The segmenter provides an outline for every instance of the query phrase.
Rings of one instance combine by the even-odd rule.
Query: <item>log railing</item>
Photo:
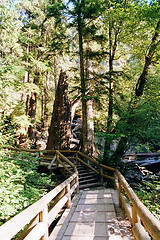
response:
[[[110,171],[114,173],[115,169],[105,165],[99,163],[99,162],[92,158],[78,151],[77,150],[76,157],[76,161],[78,164],[78,161],[85,165],[86,166],[100,176],[101,179],[104,178],[114,181],[114,177],[108,175],[104,173],[106,171],[104,170],[109,171]]]
[[[73,170],[73,172],[77,172],[77,169],[75,165],[66,157],[60,152],[57,150],[56,151],[57,159],[56,157],[57,161],[57,168],[59,163],[60,164],[61,164],[69,174],[73,174],[72,173]],[[67,167],[68,164],[72,169],[72,172],[68,167]]]
[[[147,240],[151,239],[150,236],[155,240],[159,240],[160,238],[160,223],[147,208],[140,200],[127,182],[122,174],[117,170],[115,170],[115,185],[118,191],[119,195],[119,205],[123,207],[124,208],[129,220],[131,224],[133,233],[136,240]]]

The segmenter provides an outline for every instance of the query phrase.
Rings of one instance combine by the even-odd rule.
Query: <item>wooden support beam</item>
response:
[[[132,230],[134,235],[136,239],[137,240],[151,240],[151,239],[148,234],[144,228],[140,223],[136,223],[133,227]]]

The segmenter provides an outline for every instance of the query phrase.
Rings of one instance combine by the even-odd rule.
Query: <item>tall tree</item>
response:
[[[18,2],[14,4],[7,0],[3,0],[0,5],[0,13],[1,11],[0,18],[0,66],[1,64],[0,71],[0,101],[1,109],[4,113],[8,115],[7,111],[11,113],[19,100],[19,96],[21,88],[21,78],[23,75],[24,70],[21,64],[21,56],[22,50],[20,44],[18,43],[18,39],[20,32],[22,22],[19,10],[19,6]],[[14,11],[14,16],[13,14]]]
[[[78,36],[79,49],[80,69],[81,92],[82,112],[82,140],[81,138],[82,146],[82,150],[83,152],[87,152],[87,93],[86,95],[87,89],[85,73],[85,67],[84,46],[85,32],[90,21],[93,21],[100,15],[101,11],[101,2],[99,1],[93,1],[95,2],[88,0],[89,1],[79,0],[73,0],[75,1],[70,1],[73,5],[74,7],[70,12],[71,17],[72,15],[73,21],[71,24],[77,28]]]
[[[56,92],[55,100],[53,108],[52,118],[49,130],[49,135],[47,145],[47,149],[68,149],[70,148],[71,130],[71,105],[70,101],[68,97],[68,79],[65,72],[61,71],[59,78],[58,85]]]
[[[52,71],[52,66],[54,61],[55,51],[52,45],[54,41],[55,36],[58,32],[56,28],[60,17],[60,9],[61,2],[55,3],[48,1],[40,1],[34,0],[31,5],[29,1],[25,1],[21,3],[22,8],[24,15],[24,24],[22,30],[22,35],[20,39],[21,43],[24,48],[24,57],[29,63],[24,62],[26,69],[28,69],[30,76],[27,86],[28,92],[28,96],[26,100],[26,112],[29,116],[31,120],[31,124],[28,130],[29,135],[32,140],[35,136],[36,126],[36,121],[38,118],[42,121],[40,126],[44,126],[44,120],[49,121],[47,118],[43,117],[45,112],[45,117],[50,114],[45,111],[49,110],[47,101],[49,101],[49,94],[48,85],[47,87],[48,78],[46,78],[46,74],[48,77]],[[36,112],[38,98],[42,100],[41,107],[41,117],[38,110],[37,113]],[[29,50],[26,54],[26,48],[29,44]],[[53,13],[53,4],[56,8]],[[47,127],[47,123],[46,121],[45,127]],[[53,92],[53,88],[50,92],[54,93]],[[42,128],[43,133],[44,128]],[[43,94],[47,92],[47,94]]]
[[[138,114],[139,107],[141,110],[141,103],[143,100],[142,96],[143,96],[145,88],[147,82],[147,78],[149,71],[149,70],[153,63],[153,61],[155,65],[157,60],[156,52],[158,49],[159,44],[160,46],[159,35],[160,23],[158,18],[153,21],[155,26],[152,30],[152,36],[150,40],[150,43],[144,57],[144,62],[142,71],[139,77],[138,78],[135,88],[135,93],[133,97],[132,97],[128,106],[126,114],[119,122],[125,122],[127,128],[126,129],[129,133],[125,132],[125,134],[120,140],[117,148],[113,155],[112,155],[110,160],[113,162],[116,162],[121,158],[125,151],[127,146],[127,142],[129,141],[130,129],[132,125],[133,121],[138,121],[133,119],[135,119],[135,114],[139,115]],[[150,8],[149,6],[149,10],[150,12]]]

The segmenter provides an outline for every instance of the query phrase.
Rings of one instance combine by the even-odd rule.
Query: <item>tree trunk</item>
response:
[[[25,88],[23,94],[22,92],[22,97],[21,97],[23,105],[25,106],[27,97],[25,92]],[[24,78],[23,83],[29,82],[29,72],[27,71],[26,70]]]
[[[32,92],[31,94],[29,108],[29,115],[31,119],[31,124],[33,124],[29,126],[28,130],[28,134],[30,138],[31,139],[33,139],[31,140],[35,139],[36,129],[36,114],[37,98],[37,94],[35,91],[34,93]],[[35,76],[33,84],[34,82],[37,86],[39,83],[39,74],[40,73],[36,72],[36,76]]]
[[[54,57],[54,74],[55,88],[55,92],[57,88],[57,59],[55,55]]]
[[[22,97],[21,97],[23,105],[25,106],[25,110],[26,116],[28,115],[29,111],[29,97],[28,93],[26,96],[25,92],[25,88],[23,94],[22,92]],[[26,71],[25,74],[23,81],[23,83],[27,83],[28,82],[29,84],[29,71]],[[26,48],[26,53],[28,56],[29,52],[29,43],[28,46]],[[27,69],[28,67],[29,60],[27,57],[26,61],[27,65]]]
[[[107,137],[112,133],[113,123],[113,63],[116,51],[117,44],[118,30],[115,34],[114,44],[112,39],[113,38],[112,33],[113,29],[112,22],[111,20],[109,23],[109,77],[108,78],[109,82],[109,100],[108,111],[107,126],[105,142],[103,158],[103,163],[107,165],[108,165],[110,152],[110,145],[112,141],[113,140],[109,138],[111,137]]]
[[[94,153],[94,130],[93,113],[93,100],[91,99],[87,101],[87,144],[88,154],[91,158]],[[93,77],[93,70],[92,63],[89,63],[89,43],[87,44],[86,57],[86,78],[88,85],[87,83],[87,88],[91,90],[92,88],[89,80]]]
[[[84,60],[83,45],[82,28],[83,22],[81,16],[81,4],[80,4],[78,12],[78,28],[79,42],[79,46],[80,64],[80,69],[81,87],[81,92],[82,110],[82,133],[81,140],[82,148],[82,152],[87,153],[87,108],[86,91],[86,83],[84,75]]]
[[[135,100],[133,106],[129,109],[127,110],[131,113],[132,113],[132,109],[135,109],[135,105],[137,105],[137,100],[138,96],[139,98],[143,95],[145,84],[146,84],[149,67],[151,66],[154,55],[157,47],[160,43],[159,37],[160,21],[158,21],[150,46],[147,56],[145,58],[145,62],[143,70],[137,82],[136,87],[135,96]],[[119,143],[115,152],[112,156],[111,159],[112,162],[117,161],[119,161],[122,157],[124,155],[128,138],[127,139],[127,136],[120,139]],[[129,124],[130,118],[128,121],[127,119],[127,124]]]
[[[145,58],[145,64],[143,70],[143,71],[137,82],[136,86],[135,97],[141,97],[143,93],[144,89],[147,79],[148,72],[149,68],[152,63],[152,60],[155,53],[157,47],[160,43],[159,37],[160,25],[160,21],[158,21],[153,38],[152,37],[152,41],[147,55]]]
[[[49,72],[47,72],[46,79],[45,83],[42,90],[42,105],[41,110],[42,108],[41,121],[41,127],[42,125],[41,129],[42,133],[45,137],[48,137],[48,129],[49,113],[49,88],[50,80],[50,76]]]
[[[68,149],[70,148],[71,130],[71,105],[70,101],[68,97],[68,79],[65,72],[61,71],[59,78],[58,86],[56,91],[55,100],[54,104],[53,109],[51,124],[49,130],[49,135],[47,145],[47,149],[51,150],[54,149]]]
[[[75,114],[75,112],[77,107],[80,103],[80,98],[76,99],[73,103],[72,101],[71,108],[71,122],[72,124]]]
[[[87,103],[87,115],[88,129],[87,140],[88,150],[88,154],[91,158],[94,153],[94,130],[93,115],[93,100],[89,100]]]

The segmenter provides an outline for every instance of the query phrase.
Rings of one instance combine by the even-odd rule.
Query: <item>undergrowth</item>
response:
[[[140,199],[145,205],[153,214],[159,221],[160,219],[160,185],[159,176],[156,175],[152,173],[149,173],[146,180],[142,180],[142,182],[137,184],[137,186],[135,189],[136,194],[137,194]]]
[[[0,150],[0,161],[0,225],[1,225],[21,211],[38,200],[50,189],[54,188],[56,185],[56,176],[52,173],[50,176],[45,173],[40,173],[36,170],[38,170],[38,166],[35,161],[35,157],[32,154],[23,152],[21,153],[13,152],[6,150]]]

